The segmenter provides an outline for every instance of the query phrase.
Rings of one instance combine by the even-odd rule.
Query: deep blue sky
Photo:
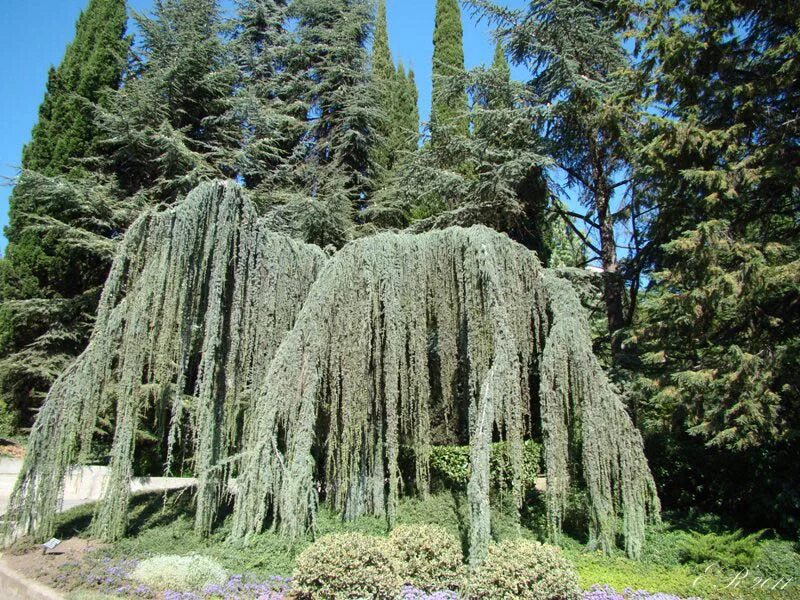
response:
[[[4,3],[0,31],[0,95],[0,178],[13,177],[20,162],[22,147],[29,139],[44,92],[47,72],[50,65],[56,65],[61,61],[66,46],[74,36],[74,26],[78,16],[89,0],[13,0]],[[420,90],[420,107],[422,118],[426,120],[430,108],[432,40],[435,0],[387,0],[390,43],[395,58],[414,68]],[[464,10],[465,54],[468,67],[490,62],[494,49],[486,23],[477,24]],[[9,186],[3,185],[0,189],[0,228],[7,224]],[[129,0],[130,9],[145,11],[150,8],[152,0]],[[524,0],[504,0],[507,6],[521,6]],[[4,251],[6,243],[5,237],[0,235],[0,253]]]

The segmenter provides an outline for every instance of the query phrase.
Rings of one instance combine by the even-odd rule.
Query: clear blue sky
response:
[[[89,0],[11,0],[3,3],[3,18],[0,22],[0,86],[0,178],[14,177],[21,158],[22,147],[29,139],[44,92],[48,68],[61,62],[66,45],[73,39],[75,21]],[[432,40],[435,0],[387,0],[390,43],[395,58],[414,68],[420,90],[420,110],[423,119],[427,119],[430,107]],[[493,45],[488,28],[484,22],[478,25],[464,10],[465,54],[468,67],[491,62]],[[9,187],[3,184],[0,188],[0,227],[7,225]],[[133,10],[147,11],[153,0],[129,0],[129,5]],[[504,0],[507,6],[522,6],[525,0]],[[5,237],[0,235],[0,254],[5,250]]]

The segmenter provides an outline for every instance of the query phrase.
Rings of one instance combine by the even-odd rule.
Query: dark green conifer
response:
[[[238,74],[230,115],[244,133],[241,146],[236,153],[235,168],[252,192],[252,197],[264,206],[278,202],[275,191],[292,185],[292,171],[299,157],[308,106],[291,93],[292,75],[287,69],[292,33],[288,24],[288,2],[284,0],[241,0],[235,23],[232,50]]]
[[[417,105],[418,97],[412,73],[407,76],[402,62],[395,68],[388,43],[386,8],[385,0],[381,0],[378,5],[376,26],[373,45],[372,64],[372,75],[381,116],[379,136],[380,142],[376,148],[375,155],[376,166],[379,171],[378,186],[382,187],[386,185],[400,164],[409,160],[410,154],[416,151],[419,125],[419,117]]]
[[[420,118],[418,105],[419,97],[414,74],[412,68],[406,72],[404,65],[399,63],[397,73],[399,96],[397,102],[398,114],[396,120],[397,125],[395,131],[399,138],[396,143],[399,161],[407,162],[418,149],[419,127]]]
[[[382,116],[377,125],[380,141],[374,150],[373,157],[378,171],[378,181],[384,180],[390,175],[396,160],[396,147],[398,123],[399,97],[402,90],[402,83],[395,68],[389,45],[386,4],[385,0],[379,0],[377,10],[371,60],[371,74],[375,97],[379,104]]]
[[[467,111],[467,94],[454,94],[446,89],[451,78],[460,76],[465,68],[461,14],[458,0],[437,0],[433,46],[433,85],[431,115],[432,133],[432,142],[436,144],[437,128],[452,127],[466,134],[469,128],[468,120],[465,116]]]
[[[0,397],[12,414],[9,425],[27,424],[48,388],[63,366],[83,348],[90,330],[100,285],[104,278],[110,256],[108,238],[114,235],[118,220],[106,197],[90,193],[77,181],[85,175],[83,160],[93,154],[99,133],[94,123],[94,111],[107,93],[119,86],[127,57],[129,41],[125,36],[126,18],[125,0],[91,0],[77,21],[75,38],[66,50],[62,63],[49,71],[47,88],[31,140],[22,153],[22,174],[10,198],[9,225],[5,231],[9,242],[5,258],[0,265]]]
[[[59,174],[75,166],[75,160],[88,155],[97,132],[94,126],[92,105],[98,102],[106,89],[118,87],[127,56],[128,42],[125,38],[126,10],[124,0],[91,0],[78,19],[75,38],[69,46],[59,67],[50,71],[45,97],[39,113],[39,121],[34,127],[31,141],[23,151],[23,168],[49,175]]]
[[[106,169],[113,173],[126,195],[139,195],[142,203],[173,202],[204,180],[234,176],[234,149],[240,145],[241,133],[236,122],[228,116],[237,75],[224,36],[227,26],[217,0],[161,0],[155,4],[152,14],[134,14],[142,35],[133,60],[134,65],[123,87],[113,98],[108,110],[101,111],[98,122],[103,138],[102,150]]]
[[[297,19],[297,29],[294,42],[290,50],[288,68],[293,75],[292,92],[309,107],[304,140],[304,156],[297,172],[299,198],[302,202],[296,206],[303,222],[301,229],[305,239],[325,245],[329,244],[340,245],[350,236],[353,223],[360,221],[374,183],[375,167],[372,156],[380,137],[378,125],[385,117],[378,106],[369,71],[367,46],[374,19],[374,6],[369,0],[295,0],[290,7],[291,15]]]

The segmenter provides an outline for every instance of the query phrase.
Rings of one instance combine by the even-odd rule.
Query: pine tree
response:
[[[80,181],[86,176],[83,160],[93,154],[99,134],[94,124],[94,109],[112,89],[119,87],[130,42],[125,36],[127,14],[124,0],[92,0],[78,19],[74,41],[68,46],[62,63],[49,71],[47,89],[31,139],[23,152],[23,171],[10,199],[9,224],[6,233],[9,243],[0,274],[0,356],[0,396],[15,414],[16,424],[27,425],[44,394],[63,366],[81,351],[87,340],[99,292],[110,260],[109,238],[114,236],[123,217],[115,213],[112,194],[106,188],[96,194]]]
[[[431,115],[432,143],[437,144],[438,130],[442,128],[453,128],[460,134],[468,134],[469,123],[465,116],[467,111],[467,100],[466,93],[453,94],[447,88],[451,83],[451,78],[460,76],[465,68],[461,14],[458,0],[437,0],[433,45],[433,85]]]
[[[650,256],[660,286],[649,308],[653,317],[644,321],[659,344],[677,344],[661,367],[684,404],[703,407],[692,418],[692,426],[711,443],[733,448],[750,447],[791,433],[780,426],[793,413],[784,407],[795,404],[797,395],[782,383],[793,369],[788,348],[797,344],[796,285],[800,252],[800,229],[797,222],[798,159],[795,140],[800,129],[794,117],[800,109],[800,88],[791,46],[799,37],[791,9],[777,6],[762,10],[739,6],[731,13],[723,4],[711,2],[703,12],[686,3],[679,3],[677,13],[655,13],[656,25],[646,51],[658,75],[658,95],[667,104],[670,118],[654,118],[642,161],[652,191],[645,200],[659,209],[648,233],[659,250]],[[690,313],[703,316],[693,324],[691,335],[680,327]],[[668,300],[678,290],[686,290],[683,303]],[[698,380],[701,373],[715,373],[707,382]],[[718,62],[708,61],[710,55],[726,57]],[[675,313],[671,319],[663,319],[664,310]],[[715,391],[702,392],[706,385],[714,387]]]
[[[101,148],[106,169],[114,175],[122,189],[129,196],[138,195],[143,204],[172,202],[186,194],[199,182],[213,178],[234,176],[234,150],[240,146],[241,132],[229,112],[236,74],[224,36],[226,26],[217,0],[158,0],[151,15],[139,14],[134,15],[142,35],[133,60],[134,65],[122,89],[112,98],[108,109],[101,111],[98,121],[103,140]]]
[[[606,273],[604,295],[607,321],[613,355],[621,354],[621,330],[632,319],[632,312],[625,308],[636,304],[626,301],[625,277],[635,295],[639,281],[636,256],[623,263],[615,229],[619,221],[634,213],[626,206],[616,207],[619,198],[630,197],[628,185],[634,135],[644,109],[640,105],[640,86],[619,36],[619,24],[624,16],[621,5],[569,0],[550,0],[534,3],[521,12],[510,11],[482,0],[469,2],[497,25],[496,33],[510,50],[512,62],[530,69],[529,89],[541,108],[536,124],[546,145],[543,149],[552,159],[561,179],[578,195],[586,210],[579,216],[591,233],[582,240]]]
[[[373,5],[367,0],[295,0],[291,6],[291,15],[297,19],[297,32],[289,53],[291,57],[287,67],[294,76],[289,92],[308,105],[308,116],[304,138],[305,155],[298,170],[298,200],[289,207],[288,220],[298,222],[303,238],[325,245],[342,245],[350,235],[353,224],[362,220],[361,211],[365,208],[375,172],[372,154],[379,141],[378,124],[385,117],[378,108],[370,78],[366,45],[371,32],[374,15]]]
[[[639,389],[643,424],[651,434],[670,440],[672,453],[660,458],[670,461],[670,478],[675,454],[689,455],[690,475],[698,483],[694,498],[705,506],[737,505],[739,516],[755,527],[782,527],[796,531],[797,523],[785,517],[799,502],[795,475],[789,473],[785,457],[797,455],[800,426],[800,397],[796,386],[800,340],[800,232],[797,218],[800,157],[797,153],[800,67],[795,57],[799,37],[796,12],[789,2],[754,5],[713,1],[702,4],[655,1],[643,32],[644,62],[665,112],[652,116],[638,167],[644,178],[642,203],[655,215],[646,232],[654,250],[647,256],[649,268],[655,272],[631,338],[641,354]],[[701,450],[722,458],[710,464],[690,457]],[[760,476],[750,485],[736,468],[741,464]]]
[[[236,169],[260,204],[270,205],[279,201],[275,191],[292,186],[293,171],[300,156],[300,147],[308,106],[289,92],[293,74],[287,70],[288,54],[292,36],[288,22],[288,3],[284,0],[242,0],[239,5],[232,46],[232,50],[238,73],[236,92],[232,100],[230,116],[240,127],[244,134],[242,146],[236,157]]]

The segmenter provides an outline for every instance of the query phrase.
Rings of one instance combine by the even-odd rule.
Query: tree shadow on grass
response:
[[[129,509],[130,519],[128,525],[126,536],[135,536],[148,529],[165,525],[171,523],[184,516],[192,516],[194,511],[194,486],[166,492],[149,492],[132,495]],[[92,521],[97,507],[97,503],[92,503],[68,510],[59,516],[55,532],[55,536],[61,539],[72,537],[90,537]]]

